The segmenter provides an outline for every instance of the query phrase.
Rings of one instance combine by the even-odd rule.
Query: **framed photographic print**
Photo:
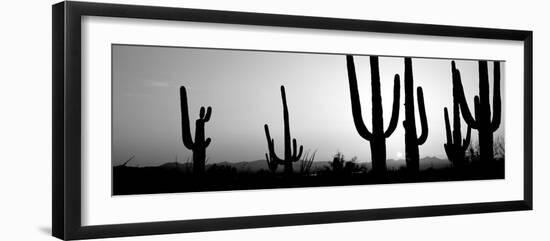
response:
[[[532,210],[532,31],[526,31],[237,12],[78,2],[67,1],[53,5],[53,235],[63,240],[313,224],[523,210]]]

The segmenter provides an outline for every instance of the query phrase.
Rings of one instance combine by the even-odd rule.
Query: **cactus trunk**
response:
[[[206,151],[204,148],[199,148],[201,149],[194,150],[193,153],[193,172],[197,174],[201,174],[205,172]]]
[[[478,61],[479,75],[479,96],[474,96],[474,117],[468,107],[464,93],[459,70],[457,69],[454,60],[452,63],[453,85],[457,86],[457,97],[463,117],[467,124],[472,128],[478,130],[479,138],[480,160],[490,161],[494,159],[493,150],[493,133],[499,128],[501,120],[500,76],[500,62],[494,62],[493,74],[494,76],[493,108],[492,119],[491,118],[491,110],[489,96],[489,82],[487,61]]]
[[[394,131],[397,125],[399,114],[400,84],[399,79],[399,75],[396,74],[394,78],[394,94],[392,114],[388,128],[384,133],[383,120],[383,112],[380,89],[379,65],[377,56],[370,56],[372,96],[372,134],[368,129],[364,123],[362,113],[354,61],[353,56],[350,55],[346,56],[349,83],[350,87],[350,94],[354,123],[358,134],[366,140],[370,142],[372,165],[374,174],[383,174],[386,170],[386,140]]]
[[[491,116],[491,111],[489,99],[489,85],[487,65],[487,61],[483,61],[479,63],[479,71],[480,75],[479,86],[480,96],[479,107],[479,112],[476,106],[476,111],[478,111],[479,123],[479,130],[490,130],[491,122],[490,118]],[[479,134],[480,151],[480,158],[483,160],[489,160],[493,158],[493,131],[480,131]]]
[[[284,133],[284,172],[287,173],[292,173],[293,171],[293,162],[287,160],[292,160],[291,138],[290,131],[289,116],[287,103],[286,98],[286,93],[284,87],[285,86],[281,86],[281,92],[283,107],[283,111]]]
[[[382,102],[380,90],[380,83],[378,57],[374,58],[371,58],[371,76],[372,98],[372,131],[373,139],[381,141],[371,141],[370,144],[371,150],[377,150],[372,152],[373,169],[378,170],[386,170],[386,144],[384,135]]]
[[[414,85],[412,66],[412,62],[411,58],[405,58],[405,75],[404,79],[405,103],[405,120],[402,122],[405,130],[405,141],[406,161],[407,169],[412,172],[419,172],[419,150],[418,146],[423,144],[426,141],[428,133],[428,129],[424,103],[423,92],[421,87],[417,87],[417,97],[421,126],[421,136],[417,138],[417,134],[414,109],[415,111],[413,91]]]
[[[181,110],[182,132],[182,139],[185,147],[193,151],[193,170],[194,174],[200,175],[205,172],[206,158],[206,149],[209,145],[211,141],[210,137],[205,139],[205,123],[210,120],[211,111],[211,107],[208,107],[205,114],[205,108],[201,107],[199,115],[199,119],[196,120],[195,131],[195,139],[193,143],[190,127],[187,98],[186,90],[184,86],[180,86],[180,104]]]

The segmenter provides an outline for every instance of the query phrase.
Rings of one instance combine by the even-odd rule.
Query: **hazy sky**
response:
[[[207,150],[208,163],[248,161],[263,159],[267,148],[263,125],[268,123],[278,156],[283,156],[283,118],[280,86],[285,85],[290,117],[291,134],[305,150],[317,151],[316,161],[329,161],[338,150],[350,158],[357,155],[359,162],[370,161],[370,144],[357,134],[352,117],[345,55],[288,53],[253,51],[159,47],[113,45],[113,117],[112,143],[113,165],[117,165],[135,154],[131,165],[148,166],[171,162],[177,157],[181,161],[191,157],[193,153],[184,147],[181,137],[179,87],[184,85],[187,89],[191,130],[194,136],[195,124],[201,106],[212,106],[211,120],[206,123],[206,136],[213,139]],[[423,87],[429,130],[428,140],[420,148],[420,156],[436,156],[446,160],[443,144],[446,138],[443,111],[444,106],[449,108],[452,122],[452,102],[451,59],[413,58],[414,85]],[[393,98],[393,76],[398,73],[403,81],[404,57],[380,57],[379,62],[384,120],[384,129],[389,125]],[[371,130],[371,89],[369,56],[355,56],[355,62],[364,120],[367,127]],[[473,96],[478,94],[478,61],[461,60],[455,62],[461,72],[466,98],[473,113]],[[404,117],[404,85],[401,81],[401,104],[398,128],[387,140],[387,159],[404,159],[404,132],[402,124]],[[493,77],[492,72],[493,64],[489,62],[490,93],[492,102]],[[504,95],[504,64],[501,64],[501,95]],[[418,135],[420,130],[420,124],[415,92],[415,107]],[[504,119],[494,136],[502,136],[504,132]],[[478,135],[476,130],[472,130],[472,143],[476,142]],[[466,132],[466,125],[462,121],[463,137]],[[503,102],[503,117],[505,109],[504,97]]]

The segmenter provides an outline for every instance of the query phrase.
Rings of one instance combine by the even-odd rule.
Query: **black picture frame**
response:
[[[390,22],[252,13],[129,5],[80,2],[61,2],[52,6],[52,18],[53,30],[52,36],[53,124],[53,157],[52,234],[56,237],[64,240],[176,233],[237,229],[374,220],[510,211],[531,210],[533,202],[532,181],[532,60],[533,48],[532,39],[533,33],[528,31]],[[82,16],[95,16],[218,23],[306,28],[317,29],[358,31],[433,36],[439,36],[522,41],[524,45],[524,161],[523,199],[494,202],[472,203],[359,210],[348,210],[325,212],[219,218],[91,226],[82,226],[81,221],[81,137],[81,20]]]

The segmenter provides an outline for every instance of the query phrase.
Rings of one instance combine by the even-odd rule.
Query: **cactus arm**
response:
[[[355,126],[358,133],[361,137],[369,141],[373,139],[373,135],[369,131],[365,125],[362,117],[362,113],[359,93],[357,84],[357,80],[353,56],[347,54],[346,58],[347,62],[347,66],[348,76],[350,88],[350,96],[351,100],[352,114]]]
[[[450,162],[453,162],[454,159],[451,158],[454,157],[453,149],[451,147],[452,144],[444,144],[444,149],[448,158]]]
[[[452,136],[451,127],[448,115],[448,111],[446,107],[444,109],[444,117],[445,121],[446,135],[447,144],[452,144],[453,140],[452,141]],[[445,145],[446,147],[446,144]]]
[[[471,134],[471,130],[472,128],[468,126],[467,131],[466,137],[463,141],[463,143],[462,147],[464,151],[464,153],[467,149],[470,143]]]
[[[210,105],[207,109],[206,113],[203,119],[204,122],[208,122],[210,120],[211,114],[211,108]]]
[[[276,161],[278,163],[282,163],[282,160],[276,155],[274,147],[274,139],[271,138],[268,126],[266,123],[264,126],[264,128],[268,145],[269,156],[271,157],[272,161]]]
[[[200,109],[199,115],[199,119],[202,119],[200,120],[204,119],[205,113],[205,109],[206,108],[202,107]]]
[[[296,153],[297,151],[297,144],[296,139],[293,139],[293,150],[292,161],[295,162],[299,160],[303,153],[303,147],[301,144],[300,146],[298,154]]]
[[[270,154],[272,152],[273,142],[274,142],[270,135],[269,128],[267,124],[265,124],[264,127],[265,134],[269,150]]]
[[[461,109],[462,115],[465,121],[470,127],[474,129],[478,129],[478,125],[477,121],[473,117],[466,101],[462,84],[459,70],[457,69],[454,61],[452,61],[452,74],[453,86],[457,88],[456,97]]]
[[[292,157],[295,157],[297,154],[298,149],[297,146],[297,142],[295,138],[293,138],[292,143],[292,151],[293,149]]]
[[[265,156],[267,164],[269,170],[273,172],[276,172],[277,168],[279,164],[276,160],[270,159],[267,153],[265,153]]]
[[[271,139],[270,146],[272,147],[270,148],[272,151],[270,155],[271,155],[272,162],[273,161],[280,165],[284,165],[284,160],[278,157],[275,151],[274,147],[275,143],[274,145],[274,139]]]
[[[417,99],[421,125],[421,134],[419,138],[417,139],[417,143],[418,145],[422,145],[426,140],[428,136],[428,129],[427,120],[424,102],[422,87],[418,87],[417,90]]]
[[[388,128],[385,132],[384,134],[386,138],[391,136],[391,135],[395,130],[398,124],[399,115],[400,103],[399,104],[400,98],[400,81],[399,76],[397,73],[394,78],[394,91],[393,96],[394,96],[392,109],[392,113],[390,121]]]
[[[295,157],[296,161],[300,160],[301,157],[303,153],[303,145],[300,145],[299,151],[297,156]]]
[[[180,86],[180,100],[182,131],[182,138],[184,146],[189,149],[194,149],[194,144],[192,140],[192,135],[191,135],[189,118],[188,111],[188,107],[186,90],[184,86]]]
[[[491,129],[493,132],[497,130],[500,125],[501,119],[501,107],[500,86],[500,64],[497,60],[497,62],[494,62],[494,83],[493,104],[493,115],[491,125]]]
[[[269,169],[271,170],[272,164],[270,161],[269,157],[267,153],[265,153],[265,157],[266,161],[267,164]]]
[[[211,142],[211,138],[207,138],[204,143],[204,146],[205,148],[209,146]]]
[[[455,156],[451,149],[452,144],[453,145],[452,141],[453,142],[452,136],[451,127],[448,115],[448,111],[446,107],[445,106],[444,111],[445,126],[446,132],[446,142],[448,143],[444,143],[444,149],[446,153],[449,160],[450,161],[452,162],[451,157]]]

